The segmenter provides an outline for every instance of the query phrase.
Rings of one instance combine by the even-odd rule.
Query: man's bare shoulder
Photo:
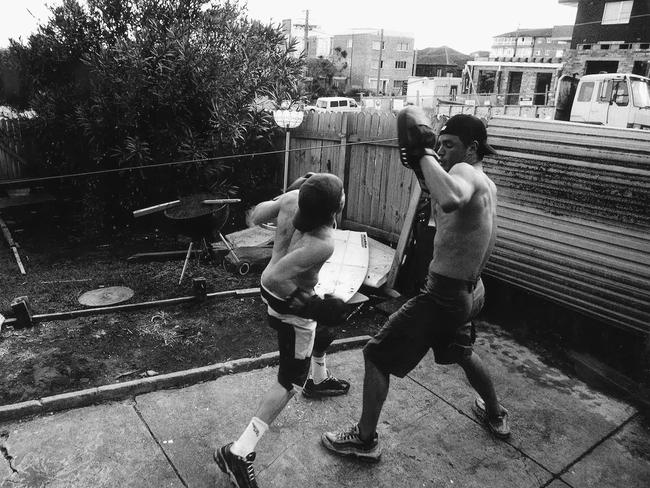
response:
[[[330,257],[334,250],[333,230],[328,228],[320,228],[316,230],[308,232],[301,233],[301,238],[300,247],[307,249],[316,257],[322,258],[323,257],[326,259]]]
[[[294,207],[298,204],[299,190],[295,190],[282,194],[279,200],[281,208]]]

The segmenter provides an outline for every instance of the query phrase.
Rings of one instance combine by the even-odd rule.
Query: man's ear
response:
[[[467,146],[466,155],[466,159],[470,159],[473,161],[474,159],[478,159],[478,143],[477,141],[473,141]]]

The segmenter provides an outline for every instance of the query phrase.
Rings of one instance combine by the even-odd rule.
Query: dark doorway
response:
[[[586,61],[586,67],[585,74],[597,74],[602,72],[609,73],[617,73],[618,69],[619,61]]]
[[[522,77],[523,72],[510,72],[508,78],[508,85],[506,99],[506,105],[518,105],[519,101],[521,85]]]
[[[534,96],[533,105],[546,105],[547,99],[547,93],[550,88],[552,76],[552,73],[537,73],[536,78],[535,92]]]

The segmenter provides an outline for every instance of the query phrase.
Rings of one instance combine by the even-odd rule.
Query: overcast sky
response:
[[[373,28],[410,33],[415,39],[415,47],[419,49],[445,45],[467,54],[479,50],[490,50],[493,36],[521,28],[534,28],[573,24],[575,19],[576,7],[560,5],[558,0],[415,0],[393,3],[364,0],[239,0],[240,5],[248,4],[248,16],[267,22],[279,23],[283,19],[304,20],[306,11],[309,10],[309,23],[319,26],[321,31],[333,34],[356,28]],[[39,21],[44,22],[49,18],[46,5],[60,4],[62,0],[0,0],[0,47],[7,47],[9,37],[25,39],[35,31]]]

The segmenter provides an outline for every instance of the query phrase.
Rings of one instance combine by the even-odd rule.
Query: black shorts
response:
[[[303,387],[307,379],[310,368],[311,350],[313,347],[313,339],[316,331],[309,331],[298,329],[294,325],[286,323],[279,319],[269,315],[268,318],[270,326],[276,330],[278,339],[279,361],[279,366],[277,378],[279,383],[288,391]],[[308,352],[304,350],[306,340],[311,344]]]
[[[396,312],[390,316],[385,325],[364,347],[364,355],[384,373],[402,377],[409,373],[421,360],[429,350],[433,349],[436,362],[442,364],[456,363],[472,354],[472,347],[475,340],[475,328],[471,321],[481,309],[484,303],[484,289],[482,281],[470,282],[450,278],[430,273],[427,284],[427,291],[419,294],[408,301]]]

